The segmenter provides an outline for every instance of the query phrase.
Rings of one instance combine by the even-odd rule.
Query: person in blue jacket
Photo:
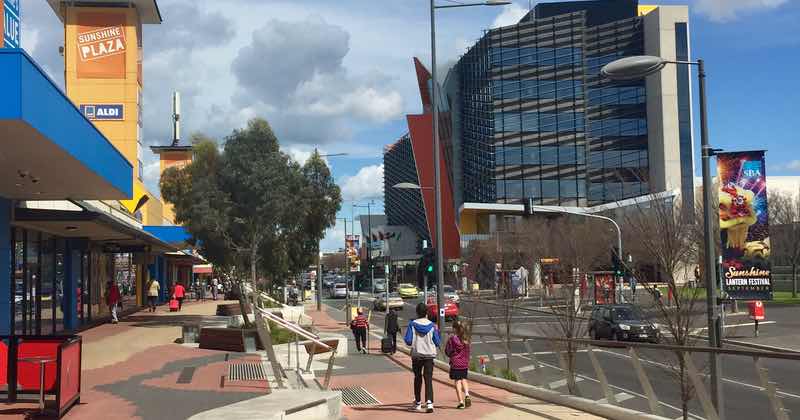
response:
[[[433,387],[432,380],[434,360],[437,355],[441,342],[438,327],[427,318],[427,306],[423,303],[419,303],[416,308],[417,319],[410,321],[404,337],[405,343],[411,347],[412,367],[414,375],[414,388],[415,398],[413,410],[420,412],[424,411],[428,413],[433,413]],[[423,378],[425,382],[426,405],[424,409],[421,400],[421,391]]]

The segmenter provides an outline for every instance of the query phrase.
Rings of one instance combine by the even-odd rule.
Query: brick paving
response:
[[[394,420],[418,418],[421,414],[410,411],[413,400],[413,376],[410,369],[411,357],[399,352],[392,356],[379,355],[376,349],[379,345],[378,338],[370,337],[371,354],[361,355],[355,353],[355,345],[348,327],[344,321],[344,314],[330,307],[320,312],[307,307],[306,312],[314,321],[314,327],[321,331],[345,333],[350,341],[347,346],[351,356],[335,361],[341,368],[333,371],[331,386],[335,388],[352,387],[363,387],[379,401],[378,405],[350,407],[343,406],[343,415],[350,420],[373,419],[388,415]],[[580,411],[543,402],[472,381],[470,386],[473,404],[469,409],[463,410],[456,409],[457,401],[455,390],[447,373],[439,369],[434,369],[434,402],[436,419],[549,419],[597,419],[601,418]]]
[[[141,311],[124,318],[117,324],[104,324],[83,332],[83,365],[81,403],[75,406],[65,415],[65,419],[85,420],[100,419],[108,420],[137,419],[185,419],[197,413],[267,394],[269,391],[267,381],[233,382],[225,383],[221,378],[227,374],[228,364],[247,361],[260,362],[260,356],[199,349],[175,343],[181,334],[181,324],[196,322],[213,313],[220,301],[186,302],[181,312],[170,312],[164,307],[159,307],[156,313]],[[4,419],[25,419],[35,412],[36,403],[22,404],[0,404],[0,416]],[[184,368],[195,368],[189,383],[176,383]]]

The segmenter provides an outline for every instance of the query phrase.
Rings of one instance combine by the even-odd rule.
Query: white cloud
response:
[[[800,171],[800,160],[794,160],[785,164],[784,167],[785,169],[795,171]]]
[[[383,164],[368,166],[361,168],[356,175],[343,177],[338,183],[341,187],[344,200],[360,200],[372,198],[382,198],[383,194]]]
[[[741,13],[754,12],[762,10],[774,9],[788,2],[788,0],[697,0],[695,8],[699,12],[709,17],[712,21],[719,22],[727,22],[736,20]]]
[[[344,247],[344,239],[345,235],[344,228],[344,222],[337,219],[336,224],[325,232],[325,236],[320,244],[322,252],[329,252],[338,251],[339,249]],[[349,227],[349,221],[348,223],[348,229]]]
[[[497,16],[490,27],[495,28],[512,25],[516,25],[522,17],[524,17],[529,11],[516,3],[512,3],[503,7],[503,11]]]

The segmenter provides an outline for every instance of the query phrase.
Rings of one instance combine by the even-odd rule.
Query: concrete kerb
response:
[[[598,402],[584,398],[568,395],[563,395],[559,393],[534,386],[511,381],[470,371],[469,376],[470,380],[494,387],[506,390],[513,393],[555,404],[568,407],[599,416],[615,420],[667,420],[667,418],[612,405]],[[439,360],[434,360],[435,366],[449,373],[449,364]],[[410,356],[410,349],[404,346],[398,345],[398,350]]]
[[[309,420],[337,419],[341,417],[341,393],[337,391],[316,391],[308,390],[300,393],[292,391],[282,391],[276,390],[270,394],[199,413],[189,418],[189,420],[214,420],[223,418],[230,420],[247,420],[256,418],[270,420],[304,419]]]

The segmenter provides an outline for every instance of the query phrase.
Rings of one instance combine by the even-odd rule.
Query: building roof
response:
[[[62,14],[61,4],[67,3],[78,7],[82,6],[99,7],[128,7],[129,4],[134,6],[137,10],[142,24],[160,24],[163,20],[156,0],[128,0],[124,1],[116,0],[81,0],[77,1],[51,0],[47,0],[48,3],[62,22],[65,20]]]

